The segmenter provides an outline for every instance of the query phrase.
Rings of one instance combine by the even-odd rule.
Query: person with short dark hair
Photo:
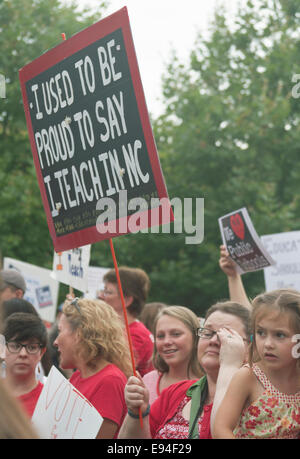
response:
[[[14,396],[18,398],[28,415],[31,417],[43,387],[42,383],[36,379],[35,370],[38,363],[41,359],[46,349],[47,343],[47,331],[42,321],[37,315],[28,313],[21,312],[10,315],[5,321],[3,332],[6,342],[5,362],[6,366],[6,375],[4,381]]]
[[[144,270],[138,268],[120,267],[119,272],[125,304],[130,332],[136,363],[136,368],[142,376],[153,370],[152,359],[154,340],[152,333],[138,319],[144,307],[148,294],[150,286],[150,281],[148,276]],[[113,268],[103,276],[104,288],[100,293],[99,298],[109,304],[118,314],[124,322],[124,316],[121,298],[118,286],[116,273]]]
[[[18,312],[33,314],[40,317],[36,309],[33,304],[23,298],[15,297],[3,302],[0,306],[0,320],[3,324],[7,318],[11,315]],[[47,377],[52,365],[51,361],[50,350],[50,346],[48,345],[45,353],[44,353],[40,363],[37,365],[36,372],[37,378],[43,382],[45,377]],[[6,372],[2,368],[2,372]]]
[[[4,300],[1,306],[1,318],[4,322],[8,317],[14,313],[21,312],[34,314],[34,315],[38,316],[38,313],[35,307],[29,302],[23,298],[21,298],[15,297],[5,301]]]

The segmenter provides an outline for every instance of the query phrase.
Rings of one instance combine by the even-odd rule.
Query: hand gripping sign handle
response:
[[[132,365],[134,376],[137,376],[136,372],[132,342],[129,327],[126,308],[125,303],[119,272],[116,258],[112,239],[110,238],[109,240],[111,252],[113,260],[115,270],[121,299],[123,311],[126,328],[129,345]],[[139,416],[141,428],[143,428],[143,423],[141,409],[140,407],[139,412]]]

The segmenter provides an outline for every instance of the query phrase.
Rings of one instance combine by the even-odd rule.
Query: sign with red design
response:
[[[145,100],[126,7],[64,41],[21,69],[20,80],[26,119],[35,166],[50,233],[56,253],[84,246],[91,243],[170,222],[174,219],[159,161]]]
[[[257,234],[246,208],[244,207],[218,219],[223,243],[226,247],[231,258],[233,259],[237,266],[237,272],[241,274],[247,272],[260,270],[275,264],[275,262],[265,248]]]

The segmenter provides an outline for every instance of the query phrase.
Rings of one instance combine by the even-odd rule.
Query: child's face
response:
[[[292,355],[292,348],[296,345],[292,340],[292,338],[295,333],[291,326],[291,319],[289,315],[275,311],[259,317],[256,320],[255,332],[256,348],[260,358],[267,365],[275,369],[298,363]]]

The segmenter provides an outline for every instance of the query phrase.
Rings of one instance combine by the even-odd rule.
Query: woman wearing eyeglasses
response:
[[[152,404],[164,389],[177,382],[189,379],[194,380],[203,375],[197,357],[197,337],[195,331],[199,326],[199,320],[195,314],[189,309],[183,306],[165,306],[157,315],[154,322],[154,341],[153,364],[156,369],[144,375],[143,380],[149,390],[149,403]]]
[[[6,375],[4,381],[7,386],[10,390],[20,401],[28,415],[31,417],[43,387],[42,383],[36,379],[36,366],[40,361],[46,349],[47,343],[47,331],[42,321],[38,316],[28,313],[14,313],[6,319],[3,332],[6,341],[5,362]]]
[[[75,298],[72,302],[66,301],[58,325],[59,333],[54,343],[58,348],[60,355],[60,368],[65,369],[76,369],[70,379],[70,383],[84,395],[99,412],[104,419],[97,437],[109,439],[116,437],[126,413],[126,406],[124,396],[124,390],[128,376],[132,374],[130,357],[128,345],[121,320],[111,306],[100,300],[79,299]]]
[[[125,391],[128,413],[122,426],[118,438],[143,438],[166,439],[211,438],[210,423],[222,399],[232,377],[246,359],[248,344],[250,340],[250,310],[240,304],[231,302],[225,302],[214,305],[206,312],[204,327],[194,331],[199,337],[197,349],[198,360],[205,374],[199,381],[183,381],[166,388],[149,408],[149,393],[143,381],[135,377],[129,378]],[[139,409],[143,417],[143,430],[139,424]]]

